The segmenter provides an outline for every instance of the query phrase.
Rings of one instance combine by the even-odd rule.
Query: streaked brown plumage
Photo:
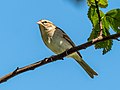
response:
[[[70,48],[75,46],[75,44],[73,42],[64,31],[57,27],[51,22],[47,20],[41,20],[37,22],[39,26],[42,38],[46,46],[55,53],[58,54],[62,53],[63,52],[68,49],[70,49]],[[74,58],[83,68],[88,74],[91,78],[94,78],[94,75],[99,75],[85,62],[82,58],[82,57],[79,52],[77,52],[70,54],[68,57]]]

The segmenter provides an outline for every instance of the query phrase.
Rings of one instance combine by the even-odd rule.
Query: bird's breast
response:
[[[47,47],[53,51],[54,53],[59,54],[72,47],[72,46],[67,40],[57,33],[56,35],[55,32],[52,36],[48,35],[50,36],[46,36],[48,37],[43,39],[45,40],[43,40]]]

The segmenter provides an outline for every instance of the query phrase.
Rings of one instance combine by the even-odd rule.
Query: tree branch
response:
[[[68,50],[60,54],[52,56],[48,58],[46,58],[35,63],[25,66],[21,68],[17,67],[13,72],[11,72],[4,76],[0,78],[0,83],[2,83],[12,78],[13,77],[18,75],[24,72],[31,70],[33,70],[38,67],[49,63],[51,62],[55,62],[54,61],[62,59],[68,55],[79,50],[86,49],[86,48],[91,46],[99,42],[101,42],[112,39],[116,39],[116,38],[120,37],[120,33],[116,33],[118,34],[115,34],[101,38],[96,41],[92,42],[94,41],[90,41],[75,47]]]
[[[98,40],[103,38],[102,34],[103,36],[103,29],[101,17],[99,8],[98,3],[98,2],[99,1],[95,0],[96,10],[98,17],[98,22],[100,31],[98,37],[92,40],[93,42],[98,41]]]

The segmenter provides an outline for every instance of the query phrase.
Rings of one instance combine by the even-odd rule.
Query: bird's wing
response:
[[[69,37],[63,30],[58,27],[55,28],[63,33],[64,34],[61,34],[63,38],[65,38],[74,48],[75,46],[75,45],[71,39]]]
[[[76,45],[74,43],[64,31],[58,27],[56,27],[56,29],[62,31],[63,35],[62,37],[65,38],[74,48]],[[78,52],[77,52],[80,57],[82,58],[81,54]]]

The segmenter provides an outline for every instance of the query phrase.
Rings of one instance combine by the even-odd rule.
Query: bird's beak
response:
[[[38,21],[37,24],[42,24],[41,21]]]
[[[39,25],[41,26],[39,27],[44,27],[44,26],[41,21],[40,19],[37,23]]]

